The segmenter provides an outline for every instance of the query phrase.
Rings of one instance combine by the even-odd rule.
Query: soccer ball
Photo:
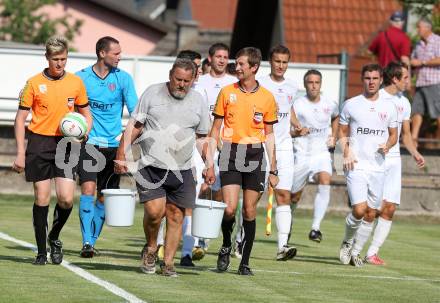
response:
[[[66,137],[73,137],[78,139],[83,138],[87,131],[87,122],[84,116],[79,113],[75,112],[68,112],[63,118],[60,123],[60,130],[62,134]]]

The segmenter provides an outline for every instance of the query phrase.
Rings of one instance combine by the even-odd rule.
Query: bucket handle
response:
[[[105,189],[108,189],[108,184],[112,176],[113,177],[114,175],[118,175],[114,172],[112,172],[112,173],[107,180],[105,185]],[[120,175],[126,175],[128,176],[130,180],[134,181],[135,186],[136,188],[136,181],[135,181],[133,176],[131,174],[127,173],[124,173]],[[134,197],[136,196],[136,191],[134,191],[136,190],[132,191],[131,195]]]

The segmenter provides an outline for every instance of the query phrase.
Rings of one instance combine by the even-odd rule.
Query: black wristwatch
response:
[[[273,171],[269,171],[269,174],[271,174],[275,176],[278,176],[278,170],[277,169]]]

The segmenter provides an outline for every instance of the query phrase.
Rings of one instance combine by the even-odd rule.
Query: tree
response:
[[[400,4],[401,3],[405,11],[412,11],[412,13],[419,18],[423,17],[427,18],[431,20],[433,25],[433,32],[440,35],[440,7],[439,9],[440,0],[400,0]],[[418,37],[412,37],[413,43],[414,45],[418,41]]]
[[[422,17],[429,17],[432,13],[432,7],[438,4],[439,0],[400,0],[400,1],[403,6],[405,10],[413,10],[415,15]]]
[[[83,22],[82,20],[73,19],[71,15],[65,14],[63,17],[51,19],[48,15],[40,10],[43,6],[56,4],[58,0],[0,0],[0,40],[4,40],[36,44],[44,44],[48,38],[56,34],[63,35],[71,42],[78,32]]]

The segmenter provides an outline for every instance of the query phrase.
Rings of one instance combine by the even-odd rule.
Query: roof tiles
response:
[[[356,54],[362,46],[370,40],[373,35],[385,25],[391,13],[401,8],[397,0],[310,0],[306,1],[298,0],[283,0],[283,9],[284,29],[286,45],[293,50],[295,62],[317,62],[317,55],[321,54],[338,53],[345,49],[352,55]],[[301,46],[306,43],[306,47]]]

